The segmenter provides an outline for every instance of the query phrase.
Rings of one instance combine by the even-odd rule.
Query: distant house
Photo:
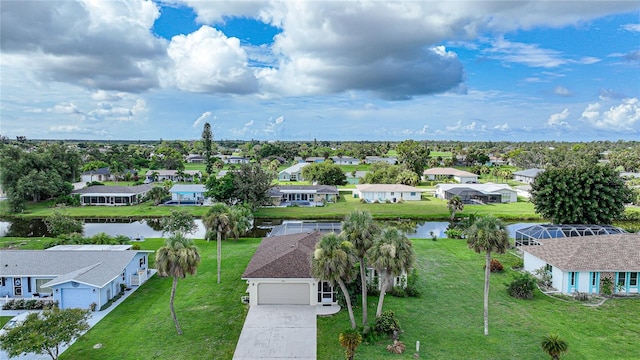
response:
[[[306,163],[323,163],[325,160],[325,158],[323,157],[307,157],[305,160]]]
[[[150,183],[155,181],[160,182],[167,180],[175,182],[192,182],[202,177],[202,174],[200,170],[184,170],[180,175],[178,170],[148,170],[145,175],[146,179],[145,180],[146,183]]]
[[[0,262],[5,265],[0,266],[0,295],[9,299],[37,299],[57,301],[60,309],[75,308],[88,309],[93,302],[98,310],[121,291],[121,284],[125,287],[138,286],[144,283],[150,274],[148,255],[153,251],[131,250],[131,245],[63,245],[44,250],[3,250]]]
[[[205,163],[206,161],[206,160],[203,155],[197,154],[189,154],[186,159],[186,162],[189,163]]]
[[[430,180],[442,180],[453,179],[459,183],[465,184],[468,183],[474,183],[478,182],[478,175],[466,171],[460,170],[453,168],[441,168],[440,167],[428,169],[423,171],[424,178]]]
[[[331,157],[331,158],[334,163],[334,164],[341,165],[356,165],[360,164],[360,160],[356,158],[348,156],[341,156],[343,157],[336,156]]]
[[[270,197],[274,206],[301,204],[312,206],[324,205],[325,202],[334,202],[337,200],[339,193],[337,187],[326,185],[299,185],[297,186],[275,186],[270,189],[269,192]]]
[[[109,206],[126,205],[131,205],[139,203],[146,193],[151,190],[154,186],[147,184],[131,186],[92,186],[72,191],[72,194],[76,194],[80,196],[80,201],[81,205],[105,205]]]
[[[533,182],[538,174],[544,171],[544,169],[531,168],[531,169],[522,170],[522,171],[513,172],[513,176],[515,181],[517,181],[529,184],[533,183]]]
[[[179,203],[186,202],[192,202],[198,204],[203,204],[205,199],[204,194],[206,191],[205,185],[199,184],[176,184],[171,187],[170,192],[173,200]]]
[[[603,235],[546,239],[537,240],[540,245],[519,246],[524,254],[524,269],[532,274],[538,269],[543,268],[550,274],[553,288],[563,293],[568,294],[579,292],[593,294],[601,293],[606,278],[613,284],[612,288],[615,293],[636,294],[640,292],[640,234],[628,234]]]
[[[302,174],[302,169],[310,163],[302,163],[297,163],[294,165],[279,172],[278,177],[278,181],[304,181]]]
[[[238,156],[230,156],[226,159],[226,163],[231,164],[248,164],[250,161],[250,159],[244,157]]]
[[[364,162],[368,164],[371,164],[379,162],[385,162],[394,165],[398,162],[396,157],[390,157],[370,156],[366,156]]]
[[[422,189],[400,184],[358,184],[354,192],[354,196],[363,199],[368,202],[384,202],[388,201],[392,202],[405,201],[417,201],[421,200]]]
[[[81,182],[87,183],[95,181],[100,182],[116,180],[110,171],[108,166],[94,170],[86,171],[81,174]]]
[[[484,184],[440,184],[436,185],[436,196],[441,199],[448,200],[455,196],[459,196],[464,204],[479,204],[502,203],[517,202],[517,192],[506,184],[497,184],[488,183]]]
[[[269,237],[263,238],[243,274],[242,279],[247,280],[250,306],[269,305],[332,305],[337,304],[334,288],[328,283],[314,278],[311,273],[311,257],[315,249],[315,245],[323,237],[321,232],[311,232]]]

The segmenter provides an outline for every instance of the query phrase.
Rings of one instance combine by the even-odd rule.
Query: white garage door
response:
[[[309,284],[303,283],[263,283],[258,285],[258,305],[310,305],[310,289]]]
[[[90,298],[91,293],[91,289],[81,289],[66,288],[62,289],[61,302],[60,306],[65,309],[70,308],[88,308],[89,306],[88,302]]]

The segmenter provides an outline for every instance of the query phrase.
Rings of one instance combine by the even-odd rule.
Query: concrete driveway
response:
[[[261,305],[250,307],[239,339],[236,347],[233,359],[238,360],[261,359],[292,359],[315,360],[317,351],[317,318],[315,306],[295,305]]]

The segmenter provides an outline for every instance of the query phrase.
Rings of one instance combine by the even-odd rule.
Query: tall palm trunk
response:
[[[386,272],[380,272],[380,280],[381,278],[380,287],[381,285],[376,314],[376,318],[380,317],[382,312],[383,304],[388,282],[388,276]]]
[[[360,268],[361,286],[362,308],[362,314],[363,318],[362,321],[363,327],[367,325],[368,321],[367,295],[368,295],[367,289],[366,272],[366,266],[365,259],[366,258],[362,257],[359,259],[360,263]]]
[[[219,228],[217,232],[217,283],[221,283],[221,229]]]
[[[343,293],[347,307],[352,329],[356,329],[357,326],[356,323],[351,303],[351,301],[349,293],[345,285],[343,280],[339,279],[337,281],[340,288]]]
[[[174,276],[173,279],[172,289],[171,293],[170,302],[170,308],[172,315],[177,331],[178,335],[182,335],[183,334],[180,327],[175,311],[174,306],[174,300],[177,286],[178,278]]]
[[[491,252],[487,250],[486,255],[485,273],[484,296],[484,335],[489,335],[489,309],[488,304],[489,298],[490,276],[491,270],[490,266],[491,260]]]

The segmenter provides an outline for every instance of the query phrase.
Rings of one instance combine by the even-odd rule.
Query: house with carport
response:
[[[0,296],[6,299],[37,299],[45,301],[57,301],[60,309],[75,308],[89,308],[93,302],[98,310],[120,292],[122,287],[128,288],[143,284],[153,273],[149,268],[148,255],[153,251],[131,250],[131,245],[62,245],[43,250],[1,250],[0,255]]]
[[[401,201],[419,201],[424,190],[411,186],[400,184],[358,184],[355,191],[353,193],[355,197],[362,199],[367,202],[393,202],[393,203]]]
[[[536,239],[538,245],[530,245],[517,247],[524,253],[524,270],[533,273],[538,269],[544,269],[551,277],[552,287],[564,294],[570,294],[578,292],[592,294],[602,293],[607,278],[612,285],[613,292],[620,294],[639,294],[640,262],[640,234],[625,233],[609,235],[597,235],[578,237]]]
[[[265,305],[337,305],[334,288],[328,283],[314,278],[311,274],[311,258],[314,252],[316,243],[322,238],[323,233],[316,231],[269,237],[263,238],[243,274],[242,279],[247,281],[250,306]]]

